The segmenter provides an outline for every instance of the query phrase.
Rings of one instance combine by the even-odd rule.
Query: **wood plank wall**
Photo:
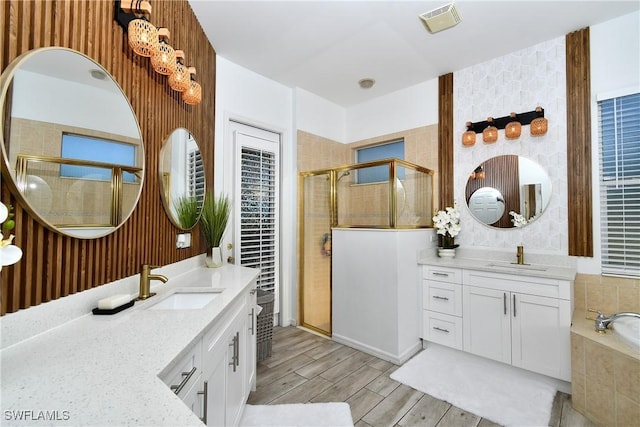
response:
[[[146,173],[139,204],[127,222],[113,234],[99,239],[85,240],[65,237],[42,226],[19,205],[3,181],[1,188],[2,203],[15,205],[15,242],[23,251],[23,258],[17,265],[3,268],[0,278],[2,315],[72,294],[139,273],[141,264],[165,265],[203,253],[207,247],[197,228],[192,231],[192,248],[175,250],[175,238],[179,230],[173,226],[166,215],[161,201],[158,174],[159,153],[164,140],[175,128],[182,127],[189,129],[197,141],[203,155],[208,188],[213,188],[213,160],[215,80],[216,60],[214,51],[186,0],[152,1],[153,11],[150,21],[171,31],[171,45],[186,52],[186,63],[197,68],[197,79],[203,88],[203,102],[197,106],[188,106],[181,101],[178,93],[171,90],[167,84],[167,78],[154,72],[148,59],[135,55],[128,46],[125,31],[114,21],[114,2],[102,0],[51,0],[47,1],[0,1],[0,62],[3,71],[18,55],[32,49],[51,46],[67,47],[82,52],[104,66],[118,82],[129,99],[139,121],[145,147]]]
[[[593,253],[592,199],[591,132],[590,49],[590,38],[589,27],[566,35],[567,120],[568,204],[568,241],[569,255],[592,257]]]
[[[439,194],[439,205],[436,209],[443,209],[448,206],[453,206],[454,198],[454,169],[453,126],[453,93],[454,85],[453,72],[439,77],[439,110],[438,133],[438,151],[439,155],[438,164],[439,174],[438,178]]]

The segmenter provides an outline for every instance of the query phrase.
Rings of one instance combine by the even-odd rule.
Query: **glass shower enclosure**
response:
[[[434,171],[399,159],[386,159],[378,161],[341,166],[336,168],[301,172],[299,178],[299,266],[298,323],[304,327],[325,335],[331,336],[331,237],[333,228],[368,228],[399,229],[431,228],[434,203],[433,179]]]

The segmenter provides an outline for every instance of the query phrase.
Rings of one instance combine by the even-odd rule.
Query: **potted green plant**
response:
[[[178,222],[183,229],[187,230],[194,227],[198,220],[199,212],[198,199],[194,196],[180,196],[174,203],[174,208]]]
[[[208,267],[218,267],[222,266],[222,252],[220,247],[221,241],[226,229],[230,212],[230,202],[226,195],[221,194],[216,198],[211,190],[206,196],[202,208],[200,223],[201,230],[209,246],[206,258],[206,263]]]

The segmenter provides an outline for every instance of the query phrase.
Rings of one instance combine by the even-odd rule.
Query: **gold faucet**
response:
[[[517,264],[522,265],[524,264],[524,250],[523,246],[517,246]]]
[[[150,274],[150,270],[158,267],[145,264],[142,267],[142,271],[140,274],[140,284],[138,300],[144,300],[156,294],[150,292],[150,280],[159,280],[165,283],[168,281],[167,277],[162,275],[156,274]]]

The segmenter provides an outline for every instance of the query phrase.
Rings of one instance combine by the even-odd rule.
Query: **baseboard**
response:
[[[422,348],[421,342],[417,341],[414,345],[399,354],[394,354],[387,352],[350,338],[334,334],[332,336],[332,340],[341,344],[343,344],[371,355],[390,362],[400,366],[408,360]]]

